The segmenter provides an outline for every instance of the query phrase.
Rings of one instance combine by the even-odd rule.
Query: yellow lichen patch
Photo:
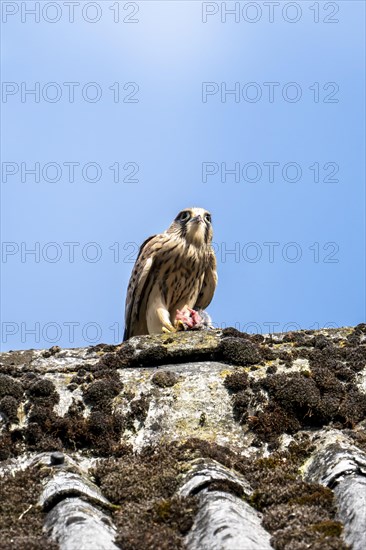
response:
[[[206,348],[211,349],[217,346],[219,341],[218,336],[215,331],[195,332],[188,331],[186,332],[179,332],[175,334],[163,334],[154,337],[156,343],[165,345],[170,351],[183,349],[186,347],[192,348],[193,346],[197,349],[204,349]]]
[[[62,386],[66,386],[71,383],[72,379],[76,374],[76,372],[72,372],[70,373],[66,373],[63,377],[62,382]],[[50,377],[48,378],[52,380],[52,377],[48,376]]]
[[[219,375],[221,378],[225,378],[227,375],[232,374],[233,370],[234,369],[225,369],[221,371],[220,371]]]

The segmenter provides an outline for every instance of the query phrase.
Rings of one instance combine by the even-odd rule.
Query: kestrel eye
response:
[[[211,215],[207,213],[207,215],[206,213],[204,217],[205,221],[207,221],[209,223],[211,223]]]
[[[182,221],[188,221],[190,218],[190,213],[187,211],[183,212],[179,215],[179,220]]]

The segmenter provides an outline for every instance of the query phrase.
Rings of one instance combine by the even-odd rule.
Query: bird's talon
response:
[[[176,327],[169,323],[168,325],[168,323],[162,326],[162,332],[170,334],[176,332]]]
[[[178,333],[178,331],[182,331],[186,330],[186,329],[185,325],[182,320],[177,320],[175,324],[175,329]]]

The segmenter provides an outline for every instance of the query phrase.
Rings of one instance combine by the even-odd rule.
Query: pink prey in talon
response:
[[[196,329],[202,326],[202,319],[198,312],[192,309],[187,306],[183,306],[185,307],[181,310],[177,309],[175,321],[176,326],[178,330],[183,330]]]

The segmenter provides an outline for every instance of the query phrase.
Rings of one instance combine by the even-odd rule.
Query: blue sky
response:
[[[251,332],[269,332],[301,328],[354,325],[365,320],[365,228],[364,99],[365,5],[363,1],[278,3],[271,8],[263,2],[240,2],[237,14],[226,14],[236,3],[182,1],[80,2],[71,13],[65,2],[2,2],[2,213],[1,304],[2,350],[59,346],[76,347],[101,342],[118,343],[123,335],[125,293],[138,246],[148,236],[165,230],[180,209],[199,205],[212,211],[220,282],[209,310],[216,326],[233,326]]]

